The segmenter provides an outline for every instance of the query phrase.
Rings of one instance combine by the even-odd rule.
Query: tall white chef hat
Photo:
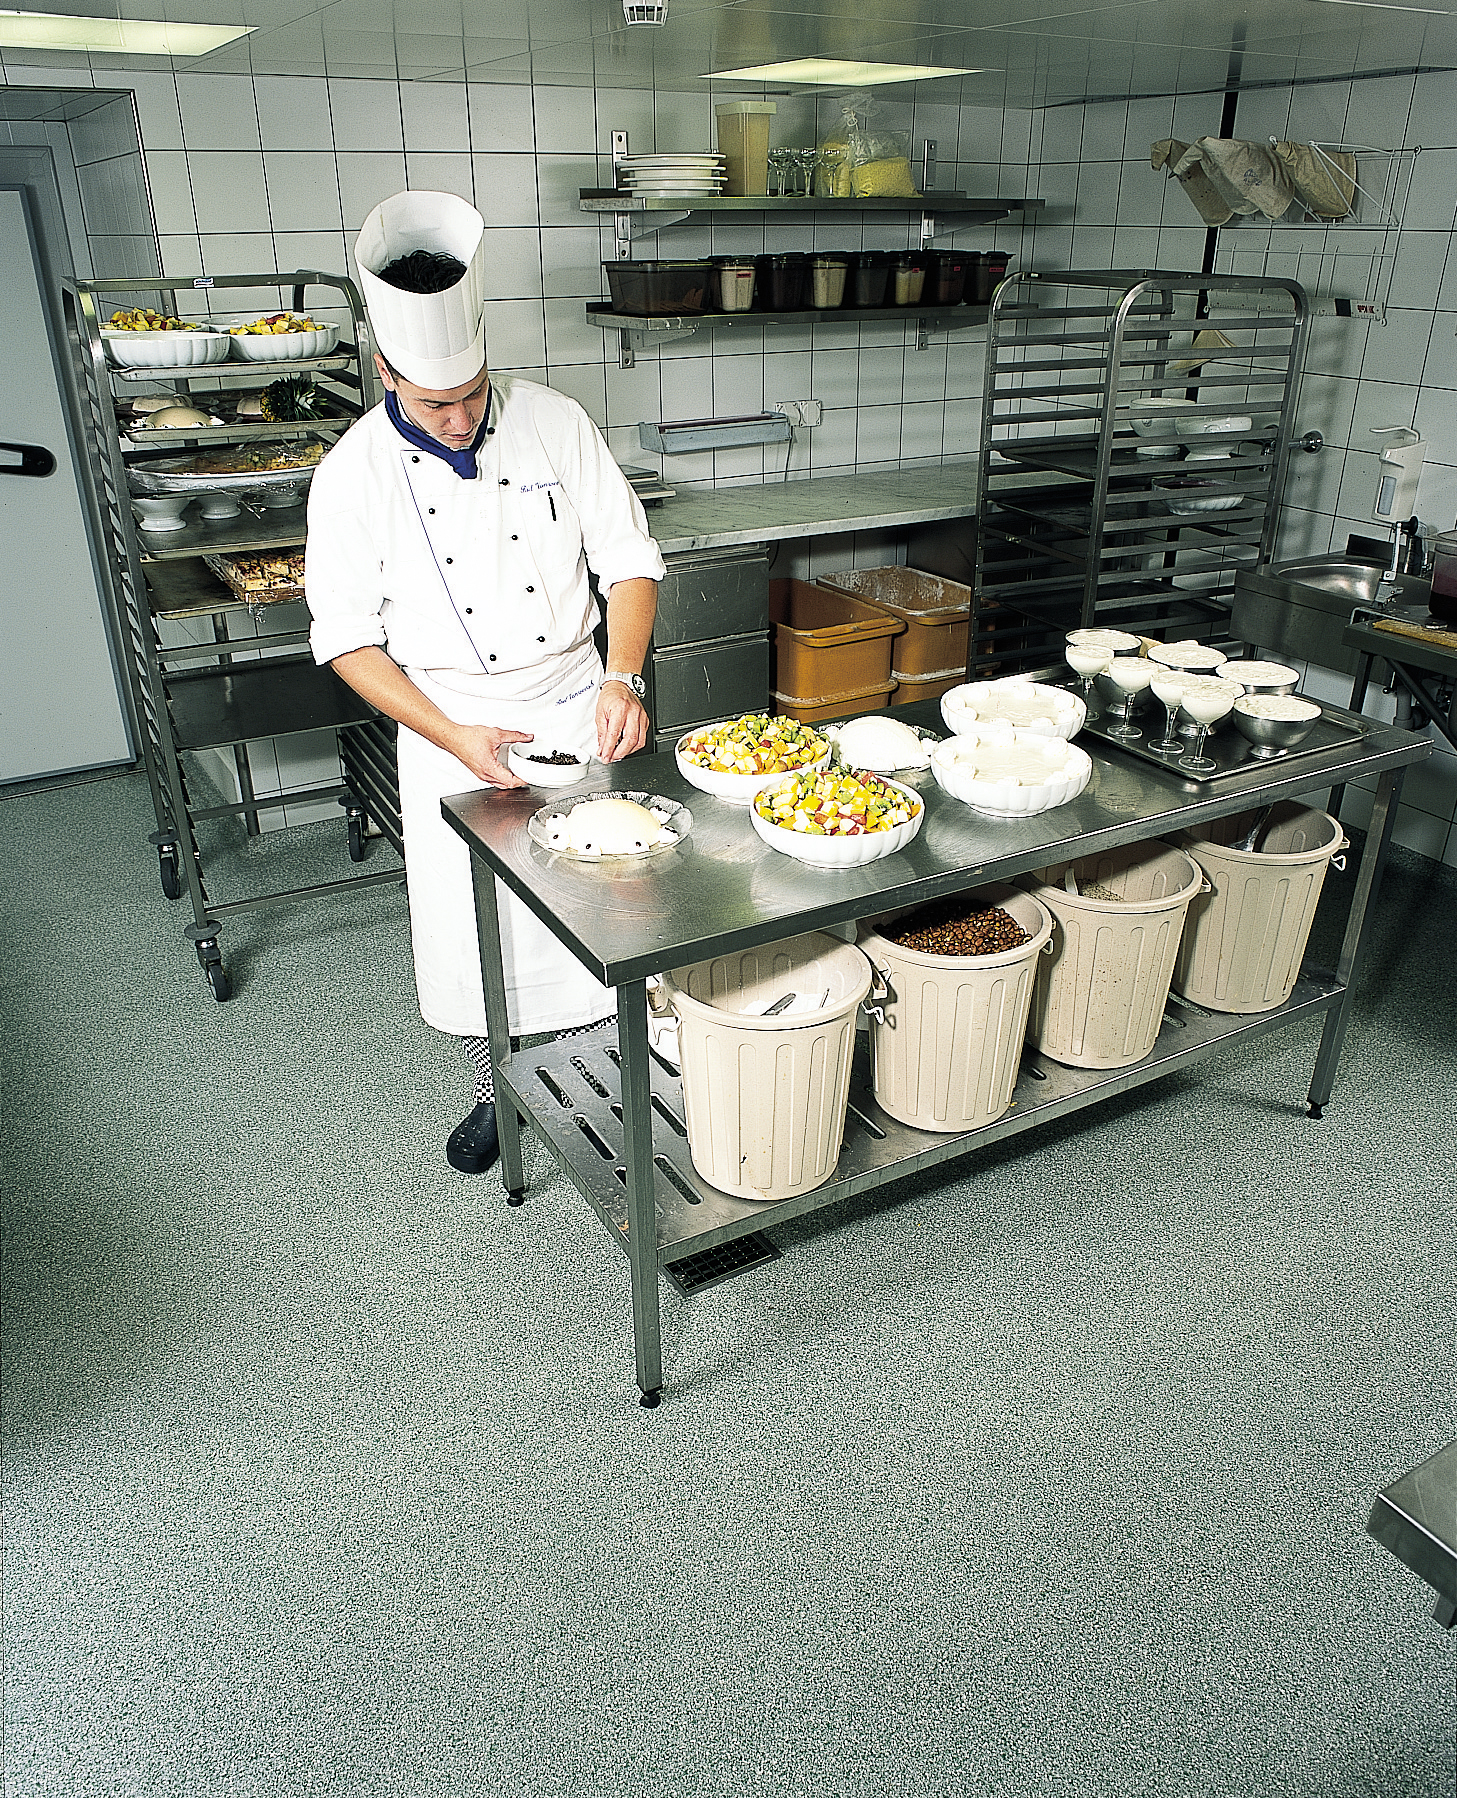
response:
[[[449,193],[406,190],[382,202],[367,216],[354,248],[375,343],[388,363],[409,381],[430,391],[446,391],[469,381],[484,368],[484,219],[467,201]],[[456,257],[466,270],[456,283],[443,291],[424,294],[408,292],[379,279],[379,272],[397,259],[420,249]]]

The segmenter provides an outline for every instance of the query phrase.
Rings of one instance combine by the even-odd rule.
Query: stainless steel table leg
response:
[[[618,990],[618,1042],[621,1066],[625,1164],[627,1176],[628,1252],[630,1266],[636,1372],[643,1407],[654,1408],[659,1403],[662,1378],[655,1185],[645,983],[637,980]]]
[[[1345,990],[1337,1006],[1327,1013],[1309,1092],[1309,1115],[1318,1119],[1329,1100],[1353,1000],[1354,984],[1364,949],[1369,908],[1377,896],[1398,807],[1405,770],[1402,766],[1379,776],[1365,849],[1357,872],[1356,885],[1336,973]]]
[[[494,1066],[499,1069],[511,1053],[495,879],[487,864],[473,851],[471,864],[490,1051]],[[497,1084],[496,1109],[502,1177],[510,1205],[519,1205],[524,1201],[525,1183],[519,1115],[507,1085]]]

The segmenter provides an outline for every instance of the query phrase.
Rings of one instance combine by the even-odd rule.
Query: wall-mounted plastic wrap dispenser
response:
[[[710,419],[652,423],[643,420],[638,426],[640,446],[653,453],[670,455],[788,441],[791,435],[791,421],[782,413],[767,413],[720,420]]]
[[[1372,516],[1379,522],[1395,525],[1411,517],[1416,512],[1416,499],[1424,458],[1424,443],[1415,431],[1401,427],[1372,427],[1372,434],[1388,436],[1393,440],[1382,446],[1377,494],[1373,504]]]

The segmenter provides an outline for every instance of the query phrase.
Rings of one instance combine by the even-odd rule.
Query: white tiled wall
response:
[[[972,452],[982,383],[982,331],[939,333],[924,353],[903,323],[706,331],[658,350],[640,345],[634,370],[617,367],[616,338],[582,322],[581,301],[601,297],[610,232],[577,209],[577,189],[609,180],[611,131],[628,128],[634,149],[705,146],[712,141],[711,99],[682,93],[306,77],[141,73],[133,78],[164,269],[185,276],[307,264],[352,271],[351,240],[369,206],[406,183],[456,190],[480,205],[492,233],[489,349],[493,365],[547,381],[580,399],[619,453],[638,459],[637,421],[743,412],[782,398],[820,398],[825,422],[791,446],[789,477],[961,457]],[[1457,264],[1452,248],[1457,189],[1457,76],[1448,74],[1251,91],[1241,95],[1235,133],[1415,148],[1399,165],[1406,227],[1398,236],[1366,225],[1225,228],[1219,239],[1221,269],[1293,275],[1316,292],[1386,299],[1386,324],[1317,319],[1299,423],[1325,433],[1328,449],[1296,460],[1283,546],[1291,552],[1343,547],[1348,532],[1362,530],[1375,479],[1372,424],[1414,424],[1429,441],[1419,512],[1445,528],[1457,517]],[[963,249],[1005,248],[1029,266],[1201,266],[1206,231],[1181,189],[1148,166],[1151,141],[1218,133],[1221,96],[1209,94],[1025,111],[937,105],[885,109],[915,144],[928,135],[938,142],[938,184],[980,194],[1034,193],[1047,203],[1034,222],[962,231],[949,241]],[[818,222],[682,226],[662,235],[662,255],[811,247],[904,247],[909,227]],[[1445,754],[1412,782],[1398,834],[1411,846],[1457,863],[1457,761]],[[785,450],[777,446],[668,460],[664,471],[679,482],[753,483],[785,476]],[[808,144],[836,115],[830,102],[781,99],[775,141]],[[28,69],[12,78],[76,86],[76,73]],[[1362,184],[1384,183],[1389,160],[1362,156]],[[1310,679],[1337,699],[1341,682],[1315,670]]]

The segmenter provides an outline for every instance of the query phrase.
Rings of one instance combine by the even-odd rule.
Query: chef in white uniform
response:
[[[506,764],[506,745],[522,741],[617,761],[645,744],[648,730],[640,672],[649,642],[663,564],[641,506],[596,428],[577,402],[537,384],[489,375],[484,338],[484,221],[470,204],[452,195],[411,191],[381,203],[366,220],[355,249],[387,400],[355,424],[321,463],[310,486],[305,582],[314,656],[399,724],[398,759],[416,979],[422,1015],[435,1028],[461,1037],[476,1077],[476,1107],[447,1140],[447,1159],[462,1172],[483,1172],[496,1158],[496,1127],[468,850],[440,816],[440,797],[469,789],[522,786]],[[512,1033],[567,1032],[611,1017],[615,999],[498,883],[509,1017]],[[599,611],[587,582],[590,567],[607,599],[607,670],[592,642]]]

